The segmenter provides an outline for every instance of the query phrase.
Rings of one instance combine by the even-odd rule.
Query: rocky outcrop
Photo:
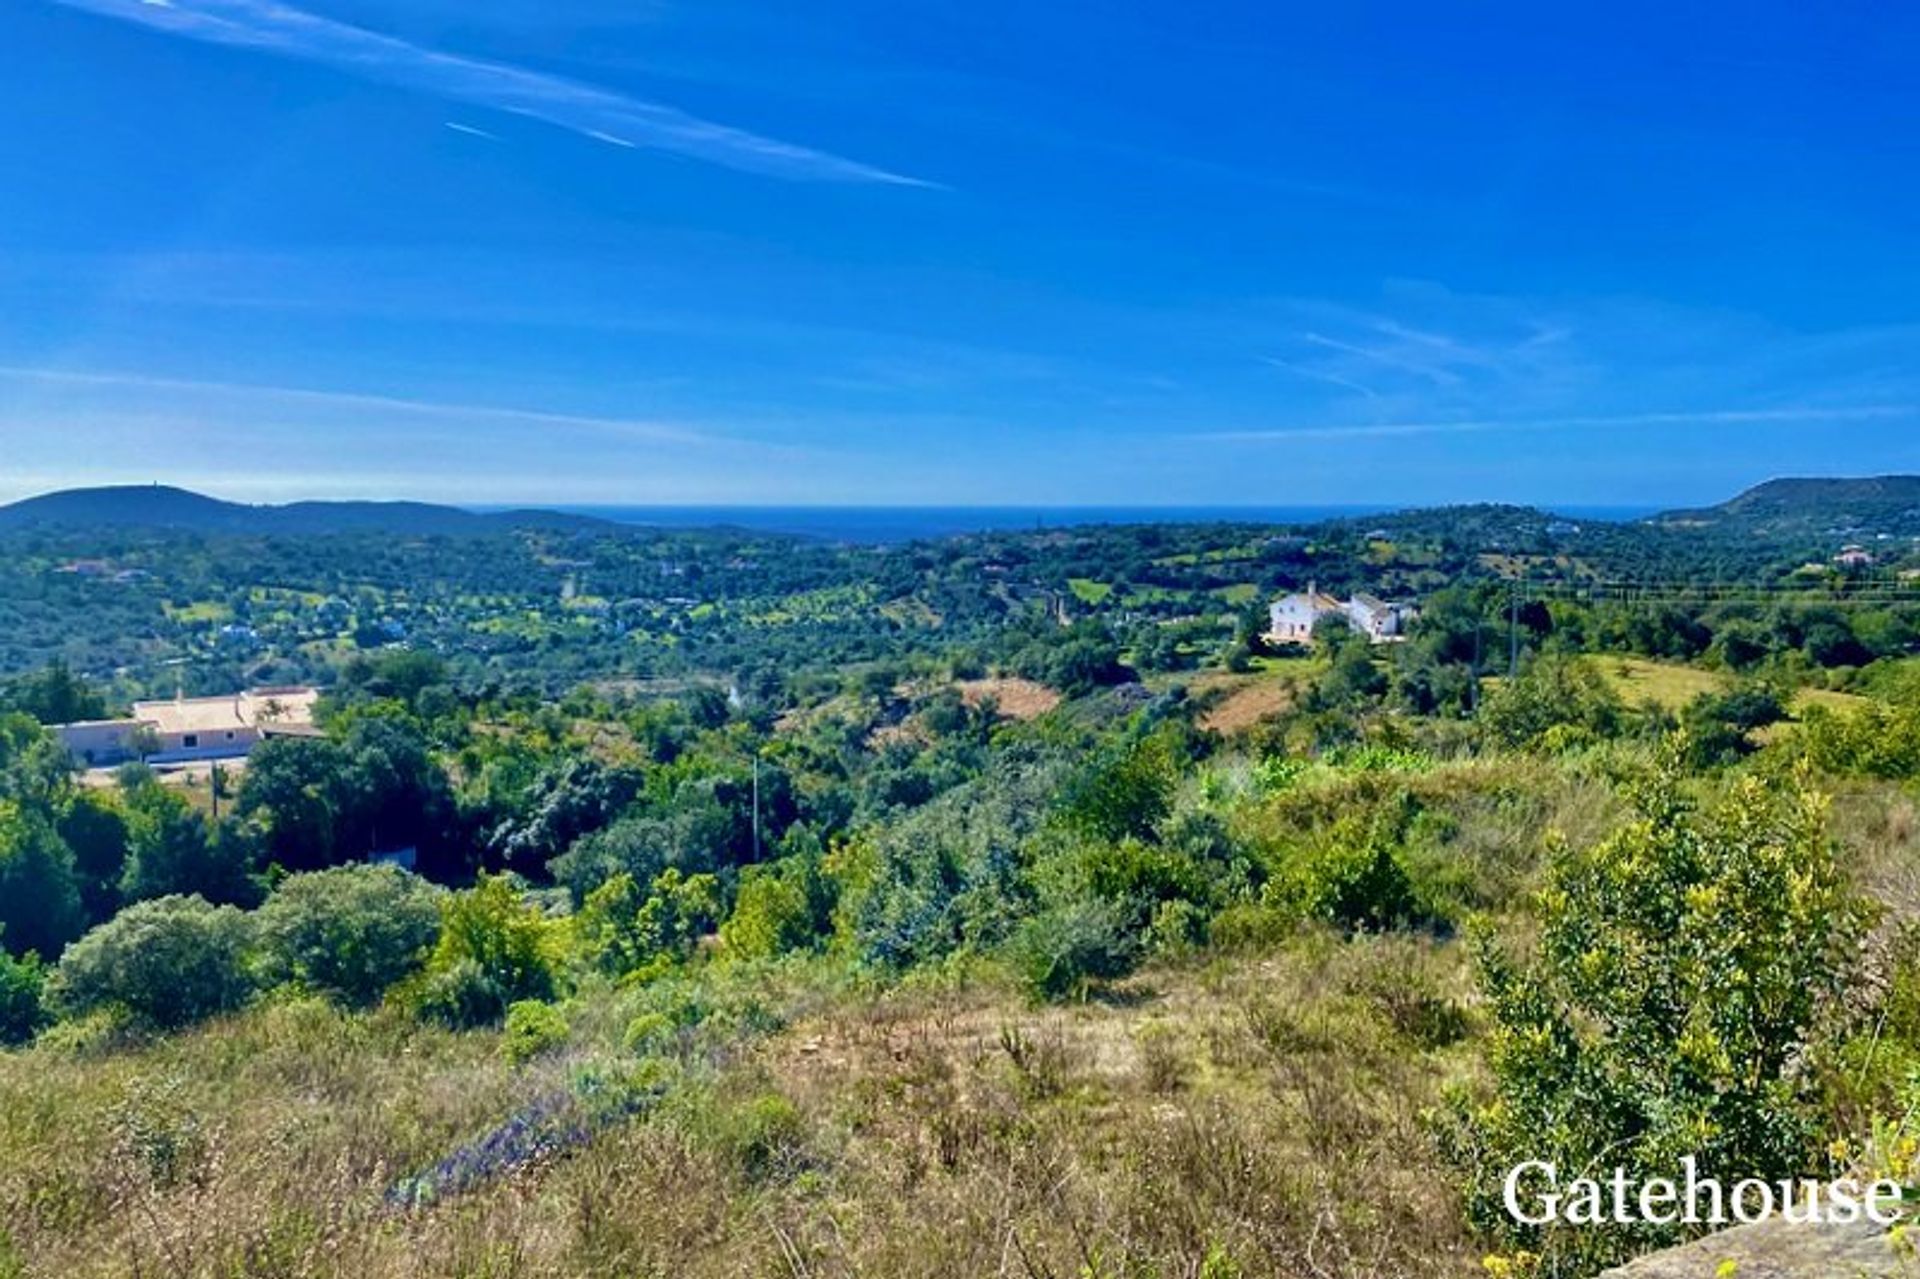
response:
[[[1794,1225],[1778,1218],[1718,1233],[1677,1248],[1653,1254],[1603,1274],[1600,1279],[1920,1279],[1920,1260],[1912,1246],[1920,1237],[1890,1237],[1883,1228],[1872,1225]]]

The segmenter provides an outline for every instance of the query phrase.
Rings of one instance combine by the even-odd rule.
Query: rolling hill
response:
[[[508,528],[609,529],[618,526],[588,517],[541,511],[518,511],[482,514],[454,507],[408,502],[302,502],[286,505],[249,505],[224,501],[177,488],[156,485],[77,489],[47,494],[0,507],[0,531],[27,530],[147,529],[250,536],[377,532],[416,536],[481,534]]]
[[[1781,478],[1764,483],[1714,507],[1672,511],[1653,516],[1646,522],[1669,528],[1694,528],[1741,536],[1828,541],[1864,541],[1884,534],[1890,537],[1920,537],[1920,476],[1886,476],[1865,478]]]

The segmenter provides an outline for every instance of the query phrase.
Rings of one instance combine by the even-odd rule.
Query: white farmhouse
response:
[[[1345,612],[1351,625],[1377,643],[1403,638],[1418,614],[1417,609],[1407,604],[1387,602],[1368,594],[1360,593],[1354,595],[1345,606]]]
[[[1305,593],[1292,593],[1270,605],[1270,627],[1266,638],[1276,644],[1311,644],[1315,625],[1324,617],[1344,613],[1344,607],[1338,599],[1317,590],[1317,584],[1311,584]]]
[[[1270,605],[1270,626],[1265,638],[1275,644],[1308,644],[1312,642],[1315,627],[1324,617],[1341,616],[1352,629],[1367,636],[1372,643],[1384,643],[1404,638],[1419,613],[1413,605],[1387,601],[1365,593],[1355,594],[1345,602],[1319,591],[1316,584],[1311,584],[1306,592],[1289,594]]]
[[[312,712],[320,693],[309,687],[260,688],[229,696],[134,703],[130,718],[59,725],[52,730],[77,760],[86,767],[105,767],[138,760],[157,765],[245,758],[260,741],[274,735],[309,735],[315,732]]]

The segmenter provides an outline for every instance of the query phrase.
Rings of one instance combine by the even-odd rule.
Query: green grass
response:
[[[1627,703],[1637,705],[1653,702],[1665,710],[1678,711],[1703,694],[1726,691],[1733,681],[1723,672],[1639,658],[1597,656],[1590,659]],[[1797,715],[1812,705],[1840,711],[1858,709],[1870,700],[1859,695],[1825,689],[1805,688],[1797,690],[1789,700],[1789,710]]]
[[[188,624],[224,624],[232,620],[234,613],[226,603],[211,601],[199,601],[181,608],[170,604],[165,607],[169,617],[178,622]]]
[[[1720,673],[1677,664],[1657,662],[1640,658],[1602,656],[1591,659],[1619,696],[1632,706],[1651,702],[1666,710],[1677,711],[1702,694],[1722,691],[1729,682]]]
[[[1069,588],[1077,600],[1089,606],[1097,606],[1104,603],[1110,596],[1114,590],[1113,585],[1086,578],[1072,578],[1068,580]]]

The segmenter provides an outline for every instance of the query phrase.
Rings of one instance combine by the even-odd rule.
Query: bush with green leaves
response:
[[[1667,1175],[1692,1155],[1702,1177],[1779,1179],[1826,1172],[1815,1120],[1816,1082],[1808,1063],[1843,980],[1864,911],[1843,881],[1825,825],[1825,801],[1804,784],[1773,789],[1749,777],[1709,810],[1695,807],[1683,790],[1677,750],[1669,752],[1657,776],[1635,785],[1636,818],[1592,849],[1556,848],[1539,902],[1539,935],[1531,955],[1518,955],[1484,937],[1475,943],[1481,982],[1491,1013],[1492,1096],[1457,1104],[1446,1145],[1467,1176],[1469,1212],[1477,1224],[1510,1244],[1541,1254],[1543,1275],[1583,1275],[1671,1237],[1668,1229],[1629,1226],[1528,1228],[1511,1221],[1501,1203],[1503,1178],[1522,1160],[1547,1160],[1564,1169],[1626,1168],[1634,1180]]]
[[[1106,841],[1148,837],[1170,812],[1185,760],[1176,733],[1167,728],[1137,740],[1114,743],[1094,759],[1068,783],[1061,812],[1067,825],[1091,839]]]
[[[769,959],[809,945],[815,939],[820,921],[813,897],[809,894],[809,880],[818,882],[817,863],[799,856],[773,866],[751,867],[744,872],[733,910],[719,932],[728,956],[743,959]]]
[[[1125,976],[1133,970],[1141,956],[1141,941],[1129,928],[1124,912],[1111,902],[1097,899],[1071,900],[1030,918],[1016,933],[1008,948],[1015,969],[1028,991],[1039,999],[1081,998],[1097,984]]]
[[[524,897],[507,877],[484,876],[474,888],[450,895],[441,902],[441,931],[425,972],[408,985],[406,999],[420,1014],[457,1028],[499,1023],[511,1005],[524,1000],[551,1000],[558,989],[563,945],[561,925]]]
[[[0,1047],[27,1043],[49,1021],[44,999],[46,970],[37,955],[29,954],[23,958],[15,958],[0,948]]]
[[[1920,705],[1905,702],[1887,703],[1872,700],[1856,708],[1842,711],[1816,705],[1805,710],[1801,729],[1794,739],[1798,749],[1818,768],[1832,774],[1898,779],[1920,776]]]
[[[643,892],[631,875],[620,873],[591,893],[573,921],[577,949],[587,962],[609,975],[620,977],[650,969],[653,965],[682,958],[716,921],[721,907],[719,881],[711,874],[687,876],[677,869],[668,869],[654,879],[649,890]]]
[[[232,906],[215,906],[198,897],[169,896],[135,904],[68,947],[48,985],[48,1000],[65,1016],[81,1015],[100,1009],[114,1010],[145,1026],[161,1029],[177,1028],[242,1006],[256,990],[248,959],[253,939],[252,919]]]
[[[280,884],[256,916],[263,974],[269,981],[294,983],[352,1005],[373,1004],[391,987],[421,968],[439,935],[441,890],[397,867],[361,865],[291,876]]]
[[[1533,661],[1518,676],[1502,682],[1487,693],[1478,716],[1482,731],[1497,744],[1520,749],[1537,749],[1612,738],[1621,732],[1628,718],[1623,703],[1592,662],[1572,656],[1546,656]]]
[[[564,1046],[569,1039],[570,1029],[566,1018],[560,1010],[551,1004],[537,1000],[524,1000],[513,1003],[507,1010],[502,1048],[508,1059],[516,1063],[524,1063]]]
[[[58,956],[63,945],[81,932],[82,910],[73,854],[39,806],[0,798],[0,930],[4,930],[3,944],[15,954],[38,953],[44,960]]]

